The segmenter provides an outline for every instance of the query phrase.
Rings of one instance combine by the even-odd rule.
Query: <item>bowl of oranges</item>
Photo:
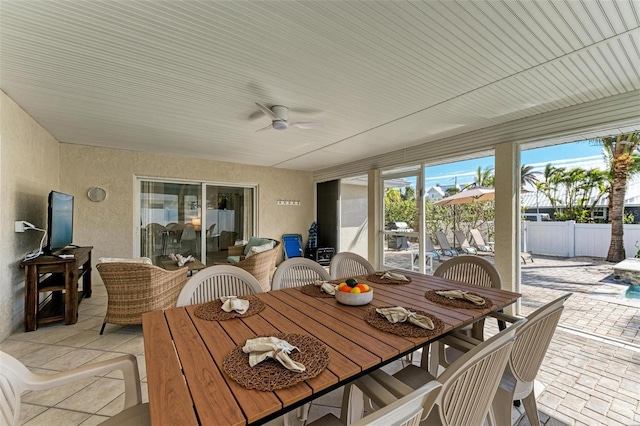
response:
[[[366,284],[358,283],[356,279],[353,278],[349,278],[337,286],[335,293],[336,301],[342,304],[356,306],[365,305],[371,302],[373,297],[373,289]]]

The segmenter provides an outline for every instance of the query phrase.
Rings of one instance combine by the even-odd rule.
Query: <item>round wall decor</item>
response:
[[[89,189],[88,194],[88,198],[92,201],[96,202],[100,202],[104,200],[106,197],[106,192],[103,188],[97,187],[93,187]]]

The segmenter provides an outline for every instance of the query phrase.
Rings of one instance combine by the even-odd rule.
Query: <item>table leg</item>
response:
[[[87,262],[83,266],[83,270],[86,269],[86,272],[84,272],[82,284],[83,286],[83,296],[86,298],[90,298],[92,294],[92,263],[91,252],[89,252],[88,258]]]
[[[25,332],[31,331],[35,331],[37,328],[38,295],[38,271],[36,265],[28,265],[26,266],[25,295]]]
[[[65,325],[74,324],[77,322],[78,312],[78,276],[76,262],[67,262],[65,266]]]

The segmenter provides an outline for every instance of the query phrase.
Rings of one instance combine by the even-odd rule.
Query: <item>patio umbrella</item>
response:
[[[495,188],[479,187],[474,187],[452,195],[436,202],[435,205],[445,206],[452,205],[453,207],[453,229],[456,230],[456,216],[457,214],[455,206],[459,204],[466,204],[478,201],[486,201],[495,199]],[[456,237],[454,233],[454,247],[456,242]]]
[[[468,189],[452,195],[436,202],[435,205],[452,205],[472,203],[471,202],[493,200],[495,197],[495,188],[477,187],[474,188]]]

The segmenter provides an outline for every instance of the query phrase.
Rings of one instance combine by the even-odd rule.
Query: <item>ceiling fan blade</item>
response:
[[[255,111],[249,115],[248,114],[247,119],[252,121],[264,117],[265,114],[261,111],[263,110],[258,110],[260,111]]]
[[[255,104],[257,105],[260,110],[272,120],[278,120],[279,118],[271,109],[257,102]]]
[[[324,128],[324,123],[320,122],[293,122],[288,124],[291,126],[294,126],[301,129],[319,129]]]
[[[308,108],[290,108],[289,111],[301,114],[312,115],[316,115],[324,112],[323,110]]]
[[[270,130],[273,128],[272,124],[269,124],[269,125],[259,129],[255,131],[256,133],[259,132]]]

